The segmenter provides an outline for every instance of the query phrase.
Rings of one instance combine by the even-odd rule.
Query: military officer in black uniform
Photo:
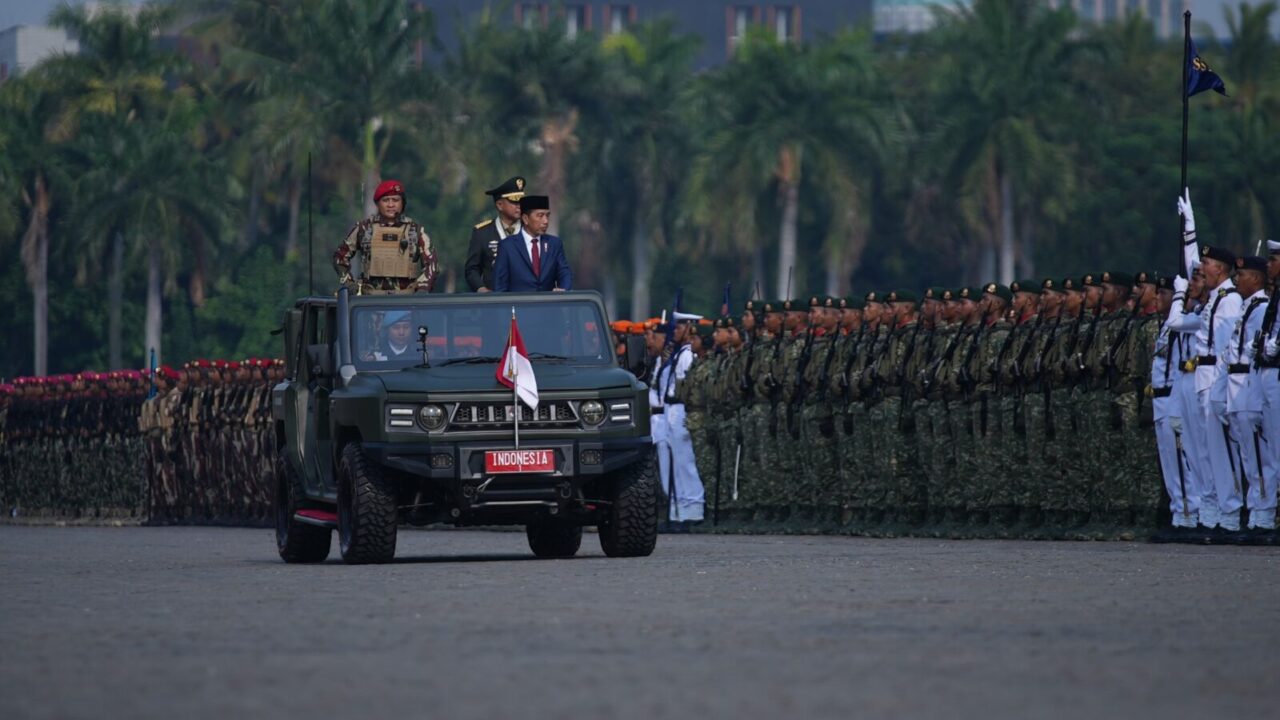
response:
[[[490,292],[493,287],[493,270],[499,242],[507,236],[518,233],[521,229],[519,200],[524,196],[525,181],[523,177],[516,176],[497,187],[489,190],[485,194],[493,198],[497,213],[496,217],[475,225],[471,238],[465,269],[465,278],[471,290],[477,292]]]

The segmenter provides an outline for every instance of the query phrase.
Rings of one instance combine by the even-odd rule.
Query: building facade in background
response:
[[[20,75],[29,70],[44,59],[57,54],[78,52],[78,42],[61,29],[44,26],[34,26],[18,25],[0,31],[0,82]]]
[[[703,68],[722,63],[731,57],[736,44],[751,27],[765,27],[783,41],[798,42],[832,34],[846,28],[871,21],[872,0],[797,0],[790,2],[718,2],[702,0],[633,0],[629,2],[476,2],[472,0],[418,0],[418,4],[434,11],[439,25],[439,34],[447,49],[454,46],[458,22],[474,22],[485,14],[498,21],[524,27],[540,27],[563,22],[567,33],[593,32],[606,34],[622,32],[634,24],[670,17],[682,32],[698,35],[703,42],[695,67]]]

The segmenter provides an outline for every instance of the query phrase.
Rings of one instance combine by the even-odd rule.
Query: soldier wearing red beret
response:
[[[341,284],[360,293],[399,294],[432,291],[438,272],[438,265],[433,243],[421,225],[404,215],[405,199],[403,184],[395,180],[387,180],[378,185],[373,195],[377,213],[357,223],[334,253],[333,263]],[[359,278],[353,278],[351,262],[358,252],[360,260]]]

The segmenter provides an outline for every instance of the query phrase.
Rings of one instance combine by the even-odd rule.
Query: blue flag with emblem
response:
[[[1186,89],[1186,96],[1190,97],[1204,91],[1211,89],[1226,97],[1225,85],[1222,79],[1207,64],[1199,54],[1194,40],[1188,38],[1189,48],[1187,64],[1185,74],[1187,82]]]

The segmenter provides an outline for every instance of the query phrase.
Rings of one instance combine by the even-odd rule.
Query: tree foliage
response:
[[[615,34],[569,33],[553,12],[544,27],[516,28],[508,6],[463,20],[455,38],[438,38],[434,16],[414,3],[335,0],[190,0],[132,11],[107,3],[94,12],[62,8],[51,19],[80,38],[81,53],[53,58],[0,87],[0,244],[14,260],[3,269],[7,337],[48,337],[50,372],[143,363],[148,345],[163,344],[167,362],[219,355],[275,354],[278,316],[297,294],[335,290],[329,259],[339,239],[367,208],[373,182],[395,176],[408,187],[408,212],[427,227],[443,258],[440,291],[459,289],[470,227],[493,213],[483,191],[518,173],[553,200],[555,221],[584,284],[600,289],[617,315],[655,313],[680,285],[690,309],[714,312],[724,282],[734,282],[736,303],[753,293],[782,294],[792,264],[794,296],[1114,270],[1172,270],[1176,258],[1181,44],[1156,38],[1150,20],[1134,14],[1099,26],[1037,0],[984,0],[939,10],[934,29],[918,35],[875,37],[865,28],[830,29],[800,45],[751,31],[722,65],[696,70],[699,41],[660,17]],[[1190,183],[1203,238],[1247,253],[1280,222],[1280,53],[1270,29],[1276,4],[1227,7],[1228,43],[1200,38],[1201,51],[1227,82],[1229,98],[1207,93],[1192,99]],[[0,377],[31,372],[35,355],[26,343],[0,348]]]

